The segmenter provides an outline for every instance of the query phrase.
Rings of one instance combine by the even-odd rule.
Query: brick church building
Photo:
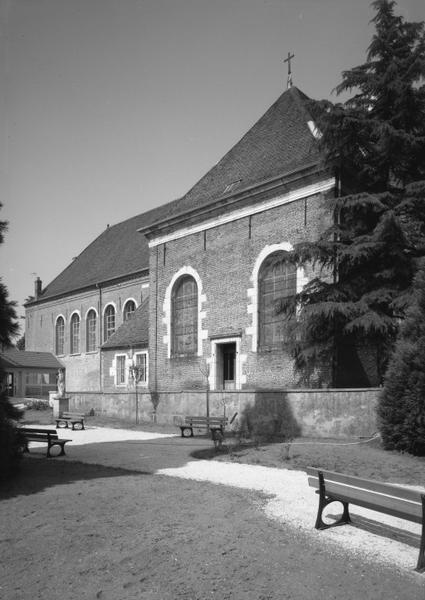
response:
[[[26,306],[26,349],[55,353],[66,367],[66,388],[76,407],[94,408],[102,412],[127,415],[135,391],[134,366],[138,365],[137,408],[141,416],[154,412],[167,422],[188,412],[201,412],[207,384],[214,402],[208,410],[217,412],[220,403],[240,406],[242,396],[261,390],[285,390],[297,387],[291,359],[286,349],[281,319],[274,311],[275,298],[295,294],[312,275],[308,268],[295,269],[285,262],[286,253],[299,241],[315,239],[330,221],[327,199],[335,195],[335,179],[324,167],[317,143],[320,135],[308,108],[310,100],[294,86],[287,89],[237,144],[181,198],[108,228],[45,288],[36,280],[35,296]]]

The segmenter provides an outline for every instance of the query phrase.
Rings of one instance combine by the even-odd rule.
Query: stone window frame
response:
[[[130,297],[125,300],[125,301],[123,305],[122,314],[122,318],[124,323],[129,317],[129,315],[134,314],[138,307],[135,299],[131,297]],[[127,311],[126,313],[126,307],[128,303],[133,303],[134,307],[134,310],[129,312]]]
[[[70,354],[74,355],[81,353],[81,317],[80,312],[77,310],[71,314],[69,322],[70,342]],[[74,327],[77,325],[78,323],[78,327]]]
[[[116,318],[117,314],[117,310],[116,306],[114,302],[108,302],[105,306],[103,310],[103,317],[102,315],[103,323],[103,343],[105,343],[115,332],[117,328],[117,320]],[[107,325],[107,319],[111,319],[107,312],[111,307],[114,312],[114,322],[113,329]]]
[[[134,352],[133,359],[133,365],[137,367],[137,357],[140,356],[145,356],[145,379],[137,382],[137,385],[141,385],[143,387],[147,387],[149,383],[149,352],[148,350],[144,350],[142,351],[138,351]]]
[[[57,356],[61,356],[65,354],[65,332],[66,320],[63,314],[59,314],[56,318],[55,323],[55,353]],[[62,348],[62,352],[58,352],[58,322],[61,318],[63,324],[61,325],[62,338],[61,342]]]
[[[196,356],[198,353],[198,317],[198,299],[199,295],[197,282],[192,275],[184,274],[175,281],[171,295],[171,357],[179,357]],[[190,321],[194,321],[194,327],[195,331],[193,333],[194,341],[190,348],[182,353],[177,350],[178,346],[176,328],[177,315],[181,316],[183,313],[190,316]],[[194,303],[193,306],[187,304],[183,307],[175,306],[182,301],[184,302],[187,298],[178,296],[184,285],[188,281],[196,287],[189,300]]]
[[[115,365],[114,374],[114,382],[116,387],[126,387],[128,382],[128,369],[127,365],[128,359],[127,354],[123,353],[118,353],[114,355],[114,367]],[[123,381],[119,380],[119,376],[121,373],[123,376]],[[119,364],[123,358],[123,362],[122,369],[119,365]]]
[[[207,300],[206,296],[203,291],[202,281],[197,271],[191,266],[185,265],[178,270],[172,277],[169,284],[166,289],[163,305],[163,317],[162,321],[166,332],[162,339],[167,348],[167,359],[172,357],[171,345],[172,315],[172,292],[176,281],[185,275],[191,275],[196,281],[198,293],[198,324],[197,356],[203,356],[203,341],[208,339],[208,330],[203,328],[203,322],[206,318],[206,311],[204,310]]]
[[[287,241],[265,246],[260,252],[256,258],[250,278],[251,286],[247,291],[248,300],[247,309],[248,315],[251,315],[251,322],[245,330],[246,336],[251,336],[251,352],[259,352],[259,326],[258,309],[259,287],[259,275],[262,264],[266,260],[268,256],[276,252],[281,251],[289,252],[293,250],[293,246],[290,242]],[[303,267],[297,267],[297,277],[296,290],[298,294],[301,291],[308,280]]]
[[[95,307],[91,307],[86,311],[85,320],[86,330],[85,349],[87,353],[97,352],[98,332],[98,319],[99,317],[98,312]],[[94,339],[94,347],[92,350],[89,343],[89,337],[91,333],[89,325],[89,316],[92,311],[95,315]]]
[[[261,264],[258,274],[258,347],[259,351],[271,351],[281,349],[284,342],[284,333],[279,326],[279,320],[276,315],[269,312],[274,306],[276,299],[280,297],[285,298],[295,296],[297,289],[297,269],[293,264],[289,270],[285,260],[286,253],[282,249],[267,256]],[[276,274],[275,269],[275,265],[271,265],[268,260],[273,256],[283,267],[284,271]],[[266,325],[269,331],[266,335]],[[270,290],[271,285],[273,289]]]

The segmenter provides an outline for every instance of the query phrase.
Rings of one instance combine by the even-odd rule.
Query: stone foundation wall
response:
[[[240,416],[247,405],[257,403],[286,402],[293,419],[301,429],[301,435],[305,437],[331,437],[372,436],[377,430],[375,409],[380,388],[348,389],[241,391],[210,392],[200,391],[159,392],[156,411],[151,393],[146,391],[137,393],[137,402],[135,392],[112,393],[108,394],[84,392],[71,393],[70,410],[89,413],[92,409],[95,414],[119,418],[134,423],[137,417],[139,422],[156,422],[161,424],[177,424],[187,415],[206,415],[208,401],[209,415],[225,415],[231,418],[236,413]]]

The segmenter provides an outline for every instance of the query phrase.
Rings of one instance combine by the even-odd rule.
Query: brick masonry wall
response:
[[[159,245],[151,249],[150,266],[151,280],[150,337],[151,385],[162,391],[186,388],[198,388],[206,383],[200,370],[211,357],[211,346],[210,337],[224,337],[233,335],[240,338],[241,382],[244,387],[296,387],[292,366],[292,361],[285,351],[257,352],[253,345],[252,336],[247,332],[253,323],[253,315],[249,313],[250,297],[254,284],[252,277],[254,266],[259,256],[267,246],[285,243],[293,245],[303,240],[316,239],[327,223],[326,200],[321,194],[280,206],[251,217],[247,217]],[[200,356],[188,358],[169,358],[167,338],[170,332],[167,323],[167,306],[163,304],[173,278],[184,267],[188,267],[199,275],[202,287],[201,322],[204,337]],[[311,277],[312,272],[307,270],[306,276]]]
[[[116,329],[123,323],[123,310],[126,299],[134,299],[138,307],[149,291],[145,286],[148,282],[148,278],[139,278],[102,288],[101,297],[98,290],[93,290],[72,295],[62,299],[52,300],[26,309],[26,350],[51,352],[55,355],[55,324],[58,316],[62,315],[65,321],[65,354],[58,357],[66,369],[66,389],[70,391],[77,390],[93,391],[101,389],[100,378],[100,355],[99,348],[103,326],[102,319],[98,316],[103,314],[104,307],[109,303],[114,303],[116,310]],[[93,307],[98,313],[97,325],[97,337],[98,349],[93,352],[86,352],[86,314]],[[74,311],[78,311],[80,315],[80,353],[70,355],[70,320]]]

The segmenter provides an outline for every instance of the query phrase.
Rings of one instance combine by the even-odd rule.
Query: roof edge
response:
[[[117,281],[122,279],[126,279],[132,276],[136,277],[140,276],[144,273],[149,274],[149,268],[144,268],[144,269],[123,274],[113,278],[109,279],[102,280],[89,285],[78,288],[76,288],[43,298],[40,298],[24,303],[24,308],[38,305],[48,301],[59,299],[72,293],[79,293],[93,289],[97,288],[102,285],[110,283],[112,284]]]
[[[183,211],[170,218],[162,219],[137,230],[140,233],[147,235],[159,230],[164,223],[168,226],[176,225],[180,222],[189,218],[192,214],[203,215],[212,212],[224,204],[229,205],[234,204],[254,195],[263,193],[281,185],[284,185],[315,172],[319,174],[327,171],[326,166],[320,166],[322,162],[320,155],[318,155],[317,159],[306,165],[283,173],[277,176],[239,190],[234,193],[221,196],[213,202],[209,201],[188,210]],[[320,167],[315,171],[314,167]]]

